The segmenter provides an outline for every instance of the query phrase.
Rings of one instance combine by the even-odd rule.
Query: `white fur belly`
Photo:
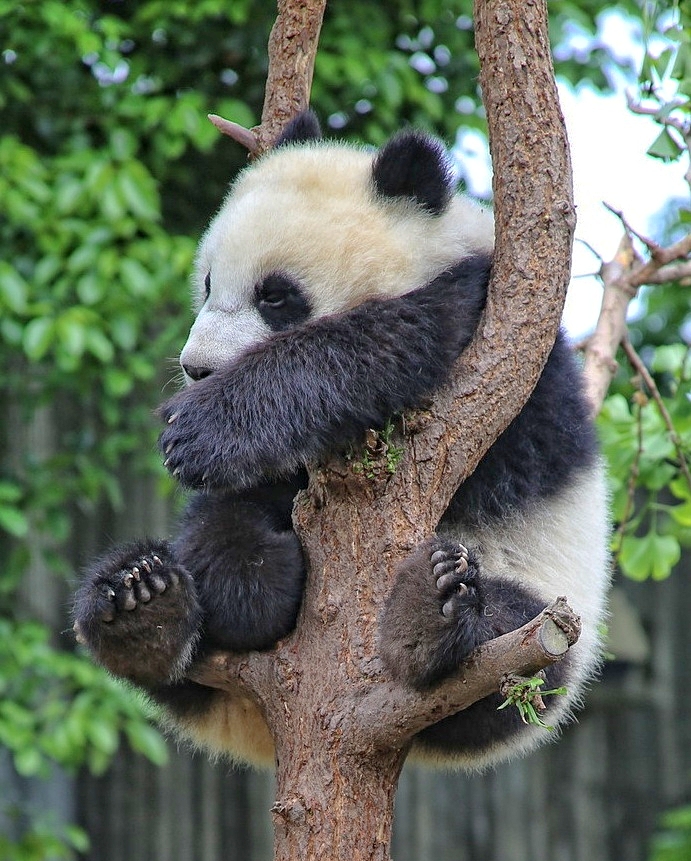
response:
[[[263,716],[258,707],[248,699],[218,692],[213,705],[202,715],[184,722],[168,722],[176,735],[182,740],[202,749],[213,757],[219,756],[227,758],[238,764],[248,764],[261,768],[273,767],[275,754],[273,741]]]
[[[483,576],[502,578],[527,588],[547,603],[559,596],[566,596],[571,607],[582,619],[582,634],[572,653],[577,676],[587,674],[599,659],[600,628],[606,617],[606,598],[610,580],[609,543],[609,525],[606,484],[603,467],[599,464],[594,468],[583,472],[576,482],[556,496],[536,504],[527,512],[517,514],[498,524],[480,528],[468,528],[460,524],[452,530],[453,537],[479,553]]]

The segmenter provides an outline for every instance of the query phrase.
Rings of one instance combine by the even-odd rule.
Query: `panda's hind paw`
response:
[[[461,544],[445,540],[442,547],[434,550],[429,558],[440,604],[441,613],[446,619],[453,620],[457,619],[461,608],[474,598],[475,588],[475,567],[471,562],[471,557],[467,548]]]

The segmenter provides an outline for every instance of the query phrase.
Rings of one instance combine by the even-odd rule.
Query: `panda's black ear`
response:
[[[401,132],[389,140],[381,149],[374,160],[372,172],[375,189],[380,196],[410,198],[431,214],[439,215],[446,209],[453,193],[453,172],[444,147],[439,141],[421,132],[412,130]]]
[[[275,142],[274,149],[287,144],[304,143],[315,140],[320,140],[322,136],[320,125],[316,116],[312,111],[308,110],[299,114],[289,122]]]

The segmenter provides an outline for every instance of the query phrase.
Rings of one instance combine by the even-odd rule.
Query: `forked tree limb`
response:
[[[521,676],[532,676],[549,665],[562,659],[580,635],[580,621],[563,598],[559,598],[523,627],[480,645],[463,664],[458,673],[428,691],[421,692],[391,683],[377,686],[359,700],[353,718],[358,731],[351,734],[361,749],[371,746],[397,748],[410,741],[412,736],[431,724],[459,711],[498,690],[502,676],[511,673]],[[405,722],[400,720],[401,714],[406,716]]]
[[[574,638],[578,626],[542,621],[484,646],[462,670],[463,676],[441,684],[426,698],[395,683],[379,659],[377,618],[403,557],[434,530],[454,491],[530,396],[555,339],[569,277],[574,218],[568,148],[555,85],[548,40],[546,0],[476,0],[476,38],[495,174],[496,254],[486,311],[476,336],[457,364],[450,387],[437,395],[431,408],[409,417],[403,457],[395,473],[371,480],[338,461],[310,471],[310,488],[297,501],[293,519],[308,562],[308,581],[296,630],[268,653],[212,656],[192,669],[194,680],[253,699],[261,709],[276,744],[275,856],[276,860],[388,861],[395,788],[413,733],[496,689],[504,672],[531,672],[557,658]],[[271,44],[271,66],[262,125],[253,131],[260,152],[307,103],[318,27],[301,17],[324,7],[315,0],[282,0]]]

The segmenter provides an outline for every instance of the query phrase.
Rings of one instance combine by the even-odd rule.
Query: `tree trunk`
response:
[[[371,478],[355,471],[352,463],[333,463],[311,474],[309,489],[298,498],[293,517],[308,561],[308,585],[296,631],[270,652],[238,656],[216,655],[194,669],[196,681],[242,693],[259,703],[276,743],[277,799],[274,809],[276,861],[388,861],[395,786],[414,733],[498,689],[502,672],[531,672],[562,656],[576,635],[574,622],[560,605],[522,629],[481,647],[456,675],[423,696],[394,683],[380,660],[377,647],[377,617],[392,584],[396,565],[433,530],[457,487],[527,400],[554,342],[570,272],[570,253],[574,223],[569,156],[550,58],[545,0],[476,0],[476,35],[495,172],[496,253],[488,305],[476,338],[460,359],[451,385],[437,396],[431,408],[406,419],[403,455],[394,476],[387,471],[383,444],[373,442]],[[307,8],[303,2],[281,2],[278,9],[288,22]],[[559,617],[575,631],[570,640],[550,619]],[[291,85],[295,107],[305,107],[304,91]],[[291,77],[272,68],[269,80],[283,83]],[[317,21],[311,20],[311,57],[316,49]],[[288,104],[279,94],[267,92],[267,103]],[[261,143],[276,136],[253,131]],[[301,41],[302,61],[310,53]],[[290,53],[286,66],[293,68],[295,55]],[[281,58],[272,53],[270,66]]]

